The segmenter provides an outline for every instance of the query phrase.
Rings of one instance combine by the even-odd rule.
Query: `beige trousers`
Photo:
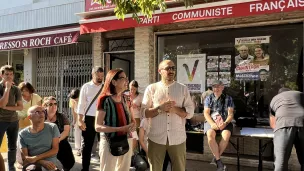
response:
[[[133,139],[128,138],[129,148],[130,148],[128,152],[125,154],[121,156],[114,156],[110,153],[109,149],[109,145],[105,137],[105,135],[101,135],[100,140],[100,146],[99,150],[100,158],[100,171],[129,171],[131,164],[131,158],[133,153],[132,150]]]
[[[183,143],[178,145],[173,145],[169,146],[168,140],[166,145],[157,144],[149,139],[148,140],[148,157],[150,165],[150,171],[162,171],[163,167],[163,163],[165,158],[166,152],[167,151],[169,155],[171,161],[172,171],[185,171],[186,165],[186,142]]]

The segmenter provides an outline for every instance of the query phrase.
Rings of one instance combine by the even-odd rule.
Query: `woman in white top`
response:
[[[137,81],[133,80],[134,81],[131,81],[129,85],[130,95],[130,103],[131,101],[130,108],[132,113],[134,118],[135,118],[136,123],[136,127],[137,129],[140,125],[140,120],[142,117],[141,113],[140,112],[141,105],[143,97],[143,95],[137,91],[139,86]]]
[[[70,99],[70,107],[72,111],[73,117],[73,124],[72,124],[74,128],[74,134],[75,144],[75,148],[77,151],[76,155],[79,156],[81,156],[81,147],[82,135],[81,137],[82,132],[80,128],[78,127],[77,122],[78,118],[78,114],[76,113],[78,104],[78,102],[80,91],[79,89],[72,89],[69,95]]]

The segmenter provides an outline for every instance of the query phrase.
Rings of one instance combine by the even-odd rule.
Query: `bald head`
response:
[[[31,107],[30,107],[27,112],[28,116],[30,116],[30,117],[37,112],[45,111],[43,110],[45,109],[41,106],[35,105]]]

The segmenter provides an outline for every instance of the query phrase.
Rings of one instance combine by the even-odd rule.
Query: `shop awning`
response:
[[[223,1],[211,3],[196,5],[194,7],[187,9],[184,7],[173,8],[167,9],[165,13],[161,13],[161,11],[156,11],[152,18],[148,19],[149,18],[140,17],[140,23],[137,23],[132,17],[132,15],[126,15],[124,21],[116,19],[115,16],[99,18],[90,19],[86,19],[80,20],[80,34],[92,33],[97,32],[104,32],[114,30],[136,27],[146,26],[150,26],[182,22],[199,20],[216,19],[223,18],[242,17],[275,13],[296,11],[299,10],[304,10],[304,0],[230,0],[228,1]]]
[[[34,32],[30,32],[21,34],[13,34],[5,36],[0,36],[0,51],[15,50],[20,49],[33,48],[37,48],[53,46],[65,45],[66,44],[76,43],[78,39],[79,35],[79,25],[76,26],[57,29],[52,29]]]

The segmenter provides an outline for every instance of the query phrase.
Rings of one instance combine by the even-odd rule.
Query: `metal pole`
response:
[[[57,46],[56,49],[56,64],[57,62],[56,71],[56,92],[55,93],[57,99],[59,95],[58,89],[59,91],[58,87],[59,77],[58,79],[59,75],[59,46]]]

